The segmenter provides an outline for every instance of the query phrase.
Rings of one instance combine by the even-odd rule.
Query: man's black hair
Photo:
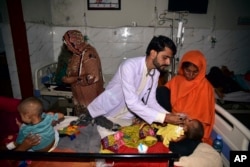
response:
[[[177,49],[175,43],[169,38],[165,36],[161,35],[159,36],[154,36],[150,42],[147,48],[146,53],[147,56],[150,55],[150,51],[153,50],[155,50],[157,53],[164,50],[165,48],[166,47],[172,50],[174,56],[176,53]]]

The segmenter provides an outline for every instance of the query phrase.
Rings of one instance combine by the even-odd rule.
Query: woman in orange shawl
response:
[[[170,89],[172,112],[179,113],[183,113],[192,119],[198,119],[203,123],[205,132],[204,134],[203,141],[204,142],[211,144],[212,142],[210,135],[212,131],[214,123],[215,117],[215,105],[214,90],[212,86],[209,82],[205,77],[206,71],[206,62],[205,57],[200,51],[196,50],[192,50],[184,54],[180,62],[178,69],[178,74],[165,84],[166,87]]]

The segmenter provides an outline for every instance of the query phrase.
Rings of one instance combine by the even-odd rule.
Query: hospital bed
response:
[[[43,66],[37,69],[36,69],[35,73],[34,84],[34,92],[35,96],[54,96],[68,98],[72,98],[72,93],[69,87],[65,87],[63,88],[58,86],[54,81],[55,76],[57,68],[57,62],[56,62],[46,65]]]
[[[177,154],[168,153],[146,154],[138,154],[132,153],[124,154],[114,154],[94,153],[78,152],[74,153],[70,152],[51,152],[49,153],[25,152],[0,151],[0,160],[7,160],[5,159],[14,160],[21,160],[26,159],[33,160],[33,164],[36,161],[59,161],[61,164],[63,161],[68,162],[83,162],[91,160],[100,159],[104,158],[105,159],[117,161],[122,161],[131,162],[135,161],[137,162],[141,160],[145,162],[145,160],[150,162],[154,161],[158,162],[159,161],[165,161],[169,160],[169,166],[173,166],[174,161],[178,160],[180,156]],[[212,135],[214,137],[218,134],[222,136],[224,144],[223,150],[221,155],[224,167],[229,167],[229,161],[230,150],[239,151],[249,151],[250,131],[245,126],[236,119],[227,111],[217,104],[215,105],[216,113],[214,130]],[[199,162],[197,162],[197,163],[199,167]],[[85,145],[87,143],[82,143]],[[206,163],[210,163],[209,161]]]
[[[72,98],[72,92],[70,88],[71,87],[65,87],[59,86],[55,83],[54,79],[58,65],[57,61],[53,63],[42,66],[39,68],[35,70],[34,85],[34,92],[35,96],[54,96],[61,97],[69,99]],[[112,74],[103,74],[104,86],[105,87],[108,82],[112,77]]]
[[[72,92],[70,86],[67,86],[57,85],[55,81],[55,76],[58,65],[58,64],[59,63],[55,62],[54,63],[46,64],[35,70],[34,83],[34,96],[40,98],[44,101],[45,101],[48,106],[45,106],[49,109],[50,108],[56,108],[53,106],[57,106],[64,110],[65,110],[66,115],[72,115],[73,108],[72,99]]]
[[[224,144],[222,153],[222,157],[223,163],[225,167],[229,167],[230,150],[235,151],[249,151],[250,134],[250,130],[231,114],[226,110],[222,107],[216,103],[215,107],[216,113],[214,129],[212,135],[214,139],[218,133],[223,139]]]
[[[236,91],[238,92],[234,92],[225,94],[223,99],[221,99],[217,96],[216,95],[216,100],[217,104],[224,108],[226,111],[232,115],[242,123],[249,129],[250,129],[250,124],[249,120],[250,116],[250,92],[240,91]]]
[[[217,103],[224,107],[225,109],[230,110],[249,110],[250,112],[250,92],[242,91],[235,91],[237,92],[225,93],[223,98],[221,99],[216,93],[216,99]]]
[[[180,156],[177,154],[166,153],[152,154],[112,154],[90,153],[59,153],[61,152],[53,153],[55,152],[47,153],[37,153],[33,152],[25,153],[4,151],[0,151],[0,159],[17,159],[19,160],[28,158],[30,160],[55,161],[85,161],[102,158],[115,160],[120,161],[130,161],[137,160],[135,161],[146,160],[150,161],[163,159],[164,160],[169,160],[169,166],[173,166],[174,161],[176,161]],[[230,155],[230,150],[239,151],[249,151],[250,132],[248,128],[238,120],[231,114],[221,106],[219,104],[215,104],[215,108],[216,112],[214,129],[212,135],[214,139],[218,133],[223,139],[224,145],[223,150],[221,155],[224,167],[229,167]],[[52,87],[48,87],[43,83],[49,82],[51,78],[50,74],[55,72],[58,63],[52,63],[36,70],[35,79],[35,91],[37,95],[44,96],[61,96],[67,98],[72,98],[72,93],[68,91],[56,90],[52,83]],[[199,164],[199,162],[196,163]]]
[[[228,93],[224,94],[224,95],[223,99],[220,99],[216,94],[216,99],[225,101],[240,102],[250,103],[250,94],[249,92],[241,91],[235,91],[237,92]]]

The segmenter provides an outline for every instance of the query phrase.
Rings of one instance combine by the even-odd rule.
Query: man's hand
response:
[[[164,123],[169,123],[177,125],[182,124],[184,123],[185,119],[186,118],[178,114],[173,114],[169,113],[171,114],[166,114],[165,118]]]
[[[34,146],[39,144],[41,139],[41,137],[39,135],[35,134],[29,134],[23,141],[20,145],[19,144],[15,150],[18,151],[26,151]]]

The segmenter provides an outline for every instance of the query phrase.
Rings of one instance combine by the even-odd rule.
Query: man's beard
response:
[[[156,57],[153,61],[153,63],[156,69],[160,72],[166,72],[170,69],[168,69],[168,65],[161,65],[158,63]]]

